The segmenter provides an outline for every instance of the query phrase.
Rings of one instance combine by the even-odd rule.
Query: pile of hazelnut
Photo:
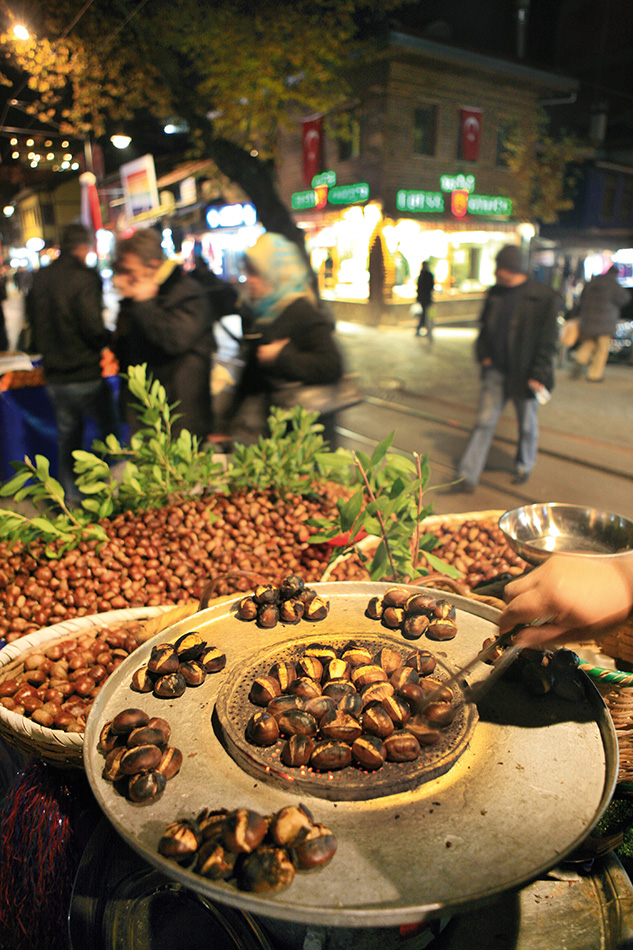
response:
[[[259,585],[252,595],[243,598],[238,604],[237,615],[240,619],[250,621],[256,620],[258,625],[263,628],[274,628],[280,620],[284,624],[297,624],[302,619],[310,621],[320,621],[328,615],[330,603],[314,590],[306,587],[303,578],[294,574],[286,577],[278,587],[271,584]]]
[[[436,600],[433,596],[422,593],[412,593],[405,587],[391,587],[381,596],[374,596],[370,598],[365,614],[372,619],[380,620],[387,629],[400,630],[404,639],[417,640],[424,634],[430,639],[438,641],[453,639],[457,632],[456,615],[455,606],[443,599]]]
[[[150,718],[142,709],[129,708],[122,711],[104,725],[100,734],[98,749],[105,757],[103,777],[114,784],[118,791],[134,803],[141,804],[152,802],[164,791],[167,781],[176,775],[180,769],[183,760],[182,751],[169,745],[171,730],[168,721],[159,717]]]
[[[339,653],[333,647],[323,644],[309,645],[298,660],[276,662],[266,675],[258,676],[251,685],[248,699],[260,708],[248,719],[245,736],[252,743],[266,748],[281,741],[281,762],[290,767],[308,766],[320,772],[338,770],[353,764],[369,772],[378,769],[386,762],[414,761],[420,754],[421,746],[434,746],[440,739],[440,728],[450,726],[456,714],[452,690],[428,676],[436,667],[436,658],[427,651],[417,649],[404,656],[397,650],[384,646],[375,656],[366,648],[350,641]],[[437,692],[430,704],[427,699]]]
[[[269,818],[242,807],[233,811],[204,809],[195,820],[182,818],[167,825],[158,845],[159,853],[185,866],[190,865],[195,872],[212,880],[234,881],[238,888],[255,893],[273,892],[289,887],[298,871],[323,867],[333,858],[337,847],[336,838],[326,826],[315,822],[309,810],[302,804],[286,806]]]
[[[135,634],[141,632],[142,624],[133,621],[126,623],[53,643],[25,655],[23,672],[0,682],[0,704],[14,713],[25,716],[42,726],[72,733],[83,733],[88,714],[101,687],[107,678],[138,645]]]
[[[208,673],[220,672],[226,665],[226,655],[217,648],[209,645],[193,630],[183,635],[174,644],[167,642],[153,646],[148,663],[134,672],[131,684],[132,689],[141,693],[153,692],[156,697],[173,699],[182,696],[188,686],[193,687],[201,685],[205,680]]]

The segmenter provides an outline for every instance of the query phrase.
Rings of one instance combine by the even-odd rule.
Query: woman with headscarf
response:
[[[275,391],[285,383],[300,383],[305,385],[334,384],[342,378],[343,361],[334,337],[334,322],[320,309],[312,287],[311,274],[296,245],[280,234],[264,233],[245,254],[246,289],[248,302],[253,319],[245,338],[247,349],[244,371],[237,388],[233,409],[233,415],[248,396],[263,397],[267,407],[275,403]],[[332,445],[335,438],[335,412],[319,416],[319,421],[324,427],[324,436]]]

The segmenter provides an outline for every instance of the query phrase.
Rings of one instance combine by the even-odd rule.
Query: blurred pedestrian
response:
[[[475,490],[484,467],[498,420],[508,399],[513,399],[519,426],[519,436],[515,462],[514,484],[524,484],[529,477],[536,460],[538,441],[538,401],[546,401],[554,385],[554,360],[558,337],[557,315],[563,303],[555,292],[527,275],[519,247],[507,245],[499,251],[496,260],[496,284],[488,291],[480,318],[480,329],[476,345],[476,356],[481,368],[481,386],[476,423],[458,466],[458,476],[463,481],[455,486],[455,490],[471,493]]]
[[[313,277],[297,246],[280,234],[266,233],[245,254],[246,290],[254,321],[245,340],[248,346],[244,370],[237,387],[232,412],[233,418],[247,397],[258,397],[264,402],[265,412],[288,384],[318,385],[338,383],[343,373],[342,358],[334,337],[334,324],[324,309],[319,306],[313,291]],[[324,427],[324,436],[332,446],[335,440],[335,411],[321,413],[319,421]]]
[[[88,415],[96,424],[99,438],[103,439],[111,432],[116,431],[116,416],[114,412],[110,387],[102,375],[101,361],[103,352],[110,342],[110,334],[105,327],[103,317],[102,283],[98,272],[86,265],[86,258],[94,244],[93,236],[82,224],[71,224],[65,229],[60,245],[60,254],[53,262],[36,273],[26,299],[26,315],[32,334],[34,351],[41,355],[49,394],[53,405],[57,429],[59,453],[59,480],[64,490],[66,501],[72,505],[81,501],[81,495],[75,484],[72,452],[83,448],[84,430]]]
[[[429,313],[433,300],[433,295],[435,279],[433,274],[430,270],[428,261],[423,261],[417,282],[417,302],[420,308],[418,325],[416,331],[416,336],[420,335],[422,329],[426,328],[429,341],[432,341],[432,327],[429,317]]]
[[[4,303],[8,298],[6,270],[3,265],[0,271],[0,351],[8,351],[8,339],[6,327],[6,322],[4,312]]]
[[[145,228],[119,240],[116,245],[113,282],[123,297],[118,315],[114,349],[123,373],[132,365],[147,364],[148,371],[164,386],[169,404],[179,403],[174,412],[181,417],[172,421],[172,432],[176,437],[183,428],[203,440],[210,434],[213,427],[210,384],[212,355],[214,345],[212,319],[207,295],[201,283],[183,271],[174,260],[166,258],[161,245],[161,237],[155,229]],[[127,394],[124,387],[122,394],[127,420],[134,431],[139,423],[127,402]]]
[[[609,354],[610,343],[615,331],[621,309],[630,299],[630,293],[617,282],[618,269],[614,264],[605,273],[593,277],[585,286],[580,297],[578,309],[580,343],[574,354],[575,363],[571,371],[572,378],[580,378],[588,367],[586,379],[591,382],[602,381]]]

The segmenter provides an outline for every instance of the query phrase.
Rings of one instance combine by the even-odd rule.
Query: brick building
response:
[[[282,198],[293,208],[297,222],[304,229],[313,264],[320,276],[323,294],[332,300],[340,316],[352,309],[357,320],[368,313],[367,302],[383,296],[382,320],[402,320],[409,313],[422,260],[429,260],[436,279],[438,312],[454,315],[476,311],[484,289],[493,282],[495,254],[503,244],[527,242],[534,233],[533,222],[513,217],[510,173],[504,162],[504,139],[511,124],[533,116],[541,104],[573,94],[576,81],[524,65],[404,33],[390,31],[383,44],[352,78],[353,98],[346,113],[348,134],[341,138],[327,132],[328,121],[313,117],[283,139],[278,181]]]

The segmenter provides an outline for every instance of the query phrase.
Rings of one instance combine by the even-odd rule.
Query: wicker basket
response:
[[[0,683],[10,678],[18,676],[24,671],[24,662],[29,654],[40,652],[56,643],[92,633],[96,635],[99,630],[133,621],[143,621],[142,632],[137,637],[140,643],[150,638],[160,631],[198,610],[197,602],[185,605],[130,608],[110,611],[85,617],[67,620],[25,636],[13,642],[0,651]],[[83,768],[83,733],[67,733],[62,730],[42,726],[25,716],[17,714],[0,706],[0,735],[11,745],[27,755],[38,758],[52,765],[62,768]]]

